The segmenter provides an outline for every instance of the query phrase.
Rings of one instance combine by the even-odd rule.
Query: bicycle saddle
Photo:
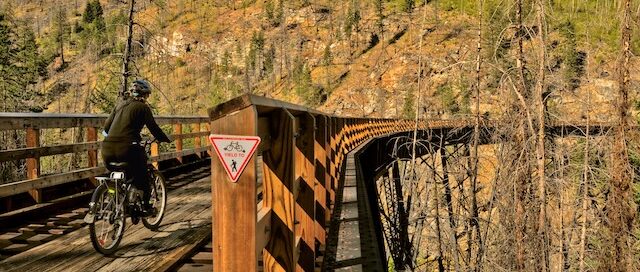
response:
[[[127,162],[112,162],[108,164],[113,171],[124,170],[127,168],[128,164]]]

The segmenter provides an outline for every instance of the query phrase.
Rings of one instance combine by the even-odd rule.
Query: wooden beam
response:
[[[154,156],[151,156],[149,159],[150,161],[156,163],[154,162],[162,161],[175,158],[182,157],[194,154],[196,154],[210,150],[210,146],[206,146],[204,147],[196,148],[173,152],[159,154]],[[157,146],[155,152],[152,144],[152,155],[156,153],[158,153]]]
[[[38,178],[9,183],[0,185],[0,197],[4,197],[14,195],[21,193],[29,192],[33,190],[49,187],[66,183],[77,180],[85,179],[107,173],[106,168],[102,167],[97,167],[85,169],[77,170],[60,174],[50,175]]]
[[[101,146],[101,142],[93,141],[89,140],[89,142],[73,144],[58,145],[52,146],[32,147],[9,150],[0,151],[0,162],[17,160],[30,158],[34,158],[48,156],[71,153],[75,153],[98,150]]]
[[[256,251],[256,225],[257,220],[256,185],[256,174],[257,164],[255,155],[249,162],[246,168],[235,184],[229,179],[219,159],[215,158],[211,160],[212,203],[213,221],[212,231],[213,237],[214,271],[256,271],[258,267]],[[257,121],[257,112],[255,108],[250,106],[228,115],[224,118],[211,121],[212,134],[243,135],[253,136],[258,134]]]
[[[315,263],[315,191],[316,182],[315,173],[315,158],[314,154],[315,140],[315,119],[310,113],[303,113],[295,117],[295,129],[296,133],[294,149],[295,155],[295,178],[294,195],[296,203],[295,212],[295,236],[301,237],[297,259],[297,264],[296,271],[302,271],[309,272],[314,271]]]
[[[26,160],[27,174],[27,178],[31,180],[36,179],[40,176],[40,157],[35,157],[33,158],[29,158]],[[29,148],[36,148],[40,146],[40,129],[26,128],[26,146]],[[36,202],[37,203],[42,203],[42,191],[38,188],[29,189],[29,193]]]
[[[264,271],[268,272],[275,271],[294,271],[296,265],[294,253],[294,212],[295,202],[293,193],[294,189],[296,161],[293,148],[295,143],[294,132],[294,117],[285,110],[275,110],[270,113],[270,120],[268,129],[271,140],[271,147],[263,153],[264,205],[272,210],[272,217],[270,238],[263,254]]]
[[[316,115],[316,125],[314,149],[315,165],[316,166],[315,173],[316,180],[315,193],[316,202],[315,203],[315,239],[319,245],[326,245],[326,222],[328,222],[330,214],[327,208],[327,198],[329,194],[328,186],[330,186],[329,181],[330,179],[327,170],[327,117],[323,115]]]
[[[268,242],[270,235],[272,210],[268,208],[264,207],[262,202],[260,202],[257,207],[259,211],[258,211],[256,227],[256,256],[260,256],[263,250],[266,246]]]

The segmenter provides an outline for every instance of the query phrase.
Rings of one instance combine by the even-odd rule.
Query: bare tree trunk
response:
[[[583,172],[582,195],[582,221],[580,241],[579,266],[579,272],[585,272],[585,261],[586,239],[587,220],[588,202],[589,180],[589,153],[590,147],[589,143],[590,123],[590,116],[589,111],[591,94],[589,91],[587,99],[588,101],[586,132],[584,152]]]
[[[540,255],[540,259],[541,270],[546,271],[550,269],[548,261],[549,247],[548,249],[547,225],[546,204],[547,200],[546,185],[545,158],[545,104],[544,99],[546,69],[545,30],[545,0],[537,0],[537,7],[538,43],[538,53],[539,67],[534,97],[535,97],[536,115],[538,128],[537,129],[537,139],[536,152],[538,183],[538,192],[539,214],[537,230],[538,239],[541,239]]]
[[[629,87],[630,79],[629,64],[631,56],[631,0],[624,0],[621,18],[621,50],[618,65],[618,73],[619,96],[617,100],[618,118],[618,125],[615,131],[612,158],[611,180],[609,186],[610,194],[607,200],[607,215],[611,247],[603,264],[611,271],[631,271],[631,261],[629,249],[627,244],[632,228],[635,213],[631,196],[631,183],[633,179],[633,173],[629,163],[626,134],[629,128]]]
[[[134,12],[135,0],[129,0],[129,6],[128,25],[127,40],[123,59],[122,78],[122,83],[121,88],[120,97],[124,97],[127,91],[128,80],[129,74],[129,66],[131,51],[131,47],[133,34],[134,16]]]
[[[455,271],[460,271],[458,251],[458,246],[456,226],[453,209],[452,196],[449,178],[449,172],[447,164],[447,157],[445,144],[443,140],[444,136],[445,135],[441,135],[440,148],[441,165],[443,172],[442,174],[444,190],[445,190],[444,196],[447,207],[447,213],[449,221],[450,237],[450,245],[452,256],[454,263],[455,267]]]
[[[514,182],[515,189],[514,192],[515,216],[514,224],[515,256],[515,269],[522,272],[525,268],[525,247],[524,243],[526,234],[525,235],[524,216],[525,210],[523,201],[524,201],[525,186],[527,185],[526,179],[528,179],[528,167],[521,165],[526,169],[517,169],[518,173]],[[526,84],[524,74],[524,59],[522,35],[523,30],[522,21],[522,0],[516,0],[516,12],[517,34],[518,51],[516,63],[518,75],[518,81],[516,89],[521,97],[526,91]],[[516,138],[516,146],[523,149],[527,146],[527,133],[524,127],[523,121],[517,121],[519,123],[519,134]],[[524,104],[521,111],[527,111]]]
[[[470,259],[470,270],[475,271],[480,271],[482,267],[483,244],[482,235],[480,228],[478,216],[477,189],[479,155],[478,151],[480,132],[480,94],[481,78],[482,56],[482,36],[484,0],[478,0],[479,4],[478,13],[478,26],[476,55],[476,65],[475,104],[475,111],[476,111],[474,128],[473,147],[471,157],[472,162],[471,191],[471,208],[470,227],[475,228],[478,251],[475,263]],[[473,235],[473,229],[470,229],[471,234],[470,239]]]

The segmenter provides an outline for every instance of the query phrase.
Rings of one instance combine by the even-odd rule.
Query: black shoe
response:
[[[155,216],[156,212],[156,209],[150,204],[144,204],[142,208],[142,216],[144,217],[148,217]]]

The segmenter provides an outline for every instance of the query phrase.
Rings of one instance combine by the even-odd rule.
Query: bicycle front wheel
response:
[[[149,172],[152,178],[151,191],[151,196],[149,201],[153,208],[154,212],[152,216],[142,218],[142,221],[145,227],[151,230],[157,230],[159,227],[163,218],[166,208],[167,199],[166,186],[166,182],[162,174],[157,170],[155,169]]]
[[[95,218],[94,222],[89,225],[90,236],[92,244],[95,250],[105,255],[112,255],[117,249],[123,237],[126,218],[123,210],[119,210],[119,206],[116,202],[116,192],[104,185],[100,185],[95,189],[91,200],[94,204]]]

